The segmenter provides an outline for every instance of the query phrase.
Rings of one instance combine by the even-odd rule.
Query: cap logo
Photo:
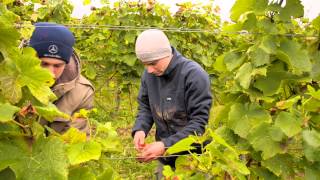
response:
[[[48,48],[48,50],[51,54],[55,54],[58,53],[58,47],[57,46],[53,44],[54,45],[50,45]]]

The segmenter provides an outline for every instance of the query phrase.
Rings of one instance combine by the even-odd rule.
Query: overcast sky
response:
[[[305,17],[307,17],[311,19],[313,19],[319,15],[320,13],[320,0],[301,0],[303,5],[304,5]],[[84,2],[81,0],[70,0],[74,5],[73,17],[81,18],[83,15],[87,15],[90,14],[90,9],[91,5],[84,6],[82,2]],[[221,16],[222,20],[229,20],[229,12],[231,8],[235,1],[236,0],[214,0],[215,4],[216,4],[220,7],[221,11]],[[157,1],[162,3],[169,4],[172,8],[173,12],[176,8],[175,4],[181,2],[189,1],[191,0],[157,0]],[[101,6],[100,1],[101,0],[91,0],[92,5],[99,7]],[[211,0],[192,0],[192,1],[197,2],[201,2],[205,4],[206,3],[210,1]],[[110,0],[110,2],[117,1],[115,0]]]

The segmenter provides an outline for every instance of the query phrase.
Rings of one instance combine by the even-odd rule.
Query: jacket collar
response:
[[[174,47],[170,47],[172,48],[172,53],[173,55],[171,60],[167,68],[162,76],[169,76],[171,73],[172,75],[172,73],[177,66],[179,62],[179,57],[180,59],[181,55]]]

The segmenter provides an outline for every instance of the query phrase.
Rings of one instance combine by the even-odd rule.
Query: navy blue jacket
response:
[[[199,64],[184,57],[176,50],[172,47],[173,53],[173,57],[163,75],[159,77],[149,73],[145,70],[141,80],[141,85],[138,97],[139,109],[135,124],[132,130],[132,136],[136,131],[143,130],[146,136],[154,123],[156,126],[156,140],[164,143],[165,147],[169,147],[171,146],[180,140],[190,135],[200,135],[204,133],[205,127],[208,122],[210,107],[211,107],[212,99],[210,88],[210,83],[208,75]]]

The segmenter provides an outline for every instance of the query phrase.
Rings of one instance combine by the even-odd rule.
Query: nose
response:
[[[45,67],[52,73],[52,76],[53,74],[55,78],[56,76],[56,68],[53,66],[49,66]]]
[[[53,74],[54,74],[54,70],[55,71],[53,66],[47,66],[47,69]]]
[[[147,68],[147,72],[152,74],[155,70],[152,66],[148,66]]]

